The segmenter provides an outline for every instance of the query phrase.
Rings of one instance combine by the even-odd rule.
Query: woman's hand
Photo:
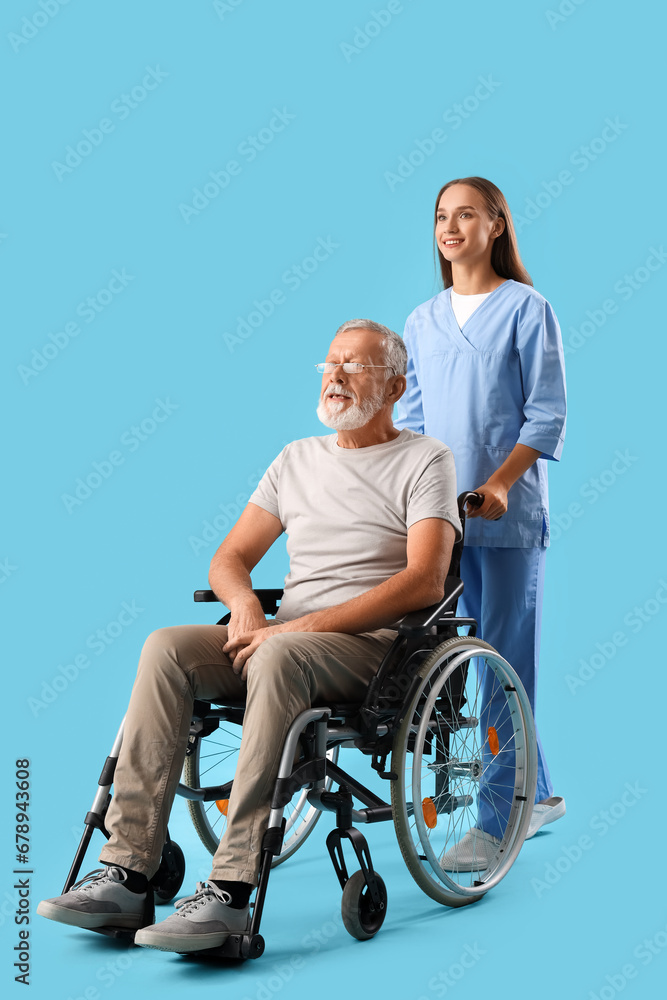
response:
[[[481,517],[491,520],[498,520],[507,510],[507,489],[496,482],[489,480],[474,491],[484,496],[484,503],[476,508],[466,507],[466,519]]]
[[[540,457],[541,452],[523,444],[517,443],[503,463],[483,485],[479,487],[474,491],[484,496],[484,502],[480,507],[471,509],[468,505],[466,512],[466,518],[481,517],[492,520],[498,520],[508,509],[507,494],[513,485],[534,463]]]

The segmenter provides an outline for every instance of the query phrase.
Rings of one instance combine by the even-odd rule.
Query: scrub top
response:
[[[397,405],[396,427],[405,427],[437,438],[451,447],[455,460],[459,490],[472,490],[486,482],[519,442],[541,452],[540,458],[517,480],[508,493],[508,510],[498,522],[475,517],[466,523],[466,545],[531,548],[549,545],[547,462],[560,459],[564,439],[566,408],[564,359],[559,325],[551,305],[531,286],[509,279],[489,294],[460,329],[453,313],[450,287],[416,308],[406,322],[404,337],[408,353],[407,390]]]

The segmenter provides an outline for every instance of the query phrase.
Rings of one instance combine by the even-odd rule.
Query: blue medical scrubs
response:
[[[491,292],[460,329],[453,313],[449,288],[416,308],[406,322],[404,337],[408,352],[407,391],[397,405],[398,425],[438,438],[453,450],[459,490],[474,489],[488,480],[519,442],[541,452],[540,457],[508,492],[508,510],[498,522],[479,518],[468,520],[461,569],[465,590],[459,602],[460,613],[477,619],[480,636],[496,648],[516,668],[534,709],[538,667],[545,550],[549,543],[547,461],[560,459],[564,439],[566,405],[563,349],[558,322],[550,304],[530,286],[510,279]],[[551,796],[553,788],[538,735],[538,777],[536,802]],[[496,814],[482,804],[480,826],[491,834],[501,835]]]

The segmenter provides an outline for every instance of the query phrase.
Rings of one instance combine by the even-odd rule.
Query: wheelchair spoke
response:
[[[218,759],[213,763],[212,763],[206,768],[200,771],[200,777],[204,777],[205,775],[209,773],[221,763],[228,759],[233,755],[229,754],[224,757],[222,761]],[[218,782],[221,784],[224,782]]]
[[[214,731],[216,734],[223,733],[228,736],[238,744],[240,744],[240,732],[235,732],[231,731],[224,726],[219,724],[217,729]]]
[[[230,748],[225,751],[219,751],[215,753],[201,754],[200,757],[201,760],[214,758],[218,761],[223,761],[227,759],[237,753],[238,753],[238,749]]]

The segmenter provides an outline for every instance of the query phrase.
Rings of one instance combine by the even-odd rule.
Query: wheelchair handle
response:
[[[464,516],[465,512],[465,505],[468,504],[473,508],[478,508],[484,503],[484,495],[472,491],[468,491],[459,495],[458,500],[459,509]],[[499,516],[493,520],[500,520]]]
[[[474,508],[480,507],[484,501],[483,495],[471,491],[467,491],[460,494],[458,498],[458,505],[461,510],[464,510],[466,504],[468,504]]]

